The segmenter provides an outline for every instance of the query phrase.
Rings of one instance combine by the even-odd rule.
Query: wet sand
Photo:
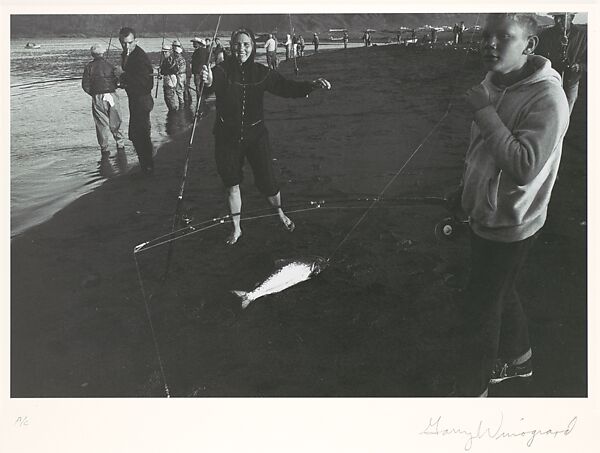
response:
[[[266,115],[284,202],[298,229],[287,234],[273,216],[243,222],[244,236],[236,247],[225,247],[228,223],[175,240],[168,278],[162,283],[169,248],[165,245],[136,255],[167,383],[173,396],[455,396],[455,378],[448,372],[461,358],[454,346],[458,337],[460,288],[467,278],[468,236],[459,233],[453,241],[439,241],[434,234],[435,223],[448,214],[440,204],[401,201],[407,197],[440,196],[459,182],[471,121],[458,99],[444,118],[449,101],[482,78],[476,55],[445,49],[421,50],[392,45],[327,52],[299,60],[299,78],[327,77],[335,89],[315,92],[307,99],[281,99],[267,94]],[[158,151],[155,174],[147,178],[135,172],[111,180],[11,242],[11,397],[164,396],[163,381],[136,269],[133,247],[170,231],[190,132],[188,127]],[[493,388],[492,396],[583,396],[587,395],[586,266],[586,95],[584,83],[565,144],[559,180],[553,194],[548,222],[523,271],[520,288],[527,307],[535,358],[535,375],[529,382],[506,383]],[[184,200],[185,210],[195,224],[227,214],[222,188],[213,162],[213,112],[200,122],[193,145]],[[332,265],[315,279],[256,301],[243,311],[229,289],[250,289],[269,274],[275,259],[310,255],[333,256]],[[242,186],[245,213],[264,209],[266,205],[253,186],[249,170]],[[359,199],[378,195],[391,181],[384,194],[388,201],[377,203],[355,230],[348,234],[370,204]],[[281,73],[293,78],[293,64],[283,63]],[[325,200],[324,208],[308,210],[316,200]]]

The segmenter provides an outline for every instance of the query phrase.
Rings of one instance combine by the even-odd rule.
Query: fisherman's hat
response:
[[[171,46],[170,46],[167,44],[163,44],[162,49],[160,50],[165,51],[170,51],[172,50]]]
[[[197,37],[195,37],[189,41],[194,42],[196,42],[202,44],[200,45],[205,45],[205,43],[204,39]]]
[[[172,46],[175,47],[181,47],[181,44],[179,40],[175,40],[172,42]]]

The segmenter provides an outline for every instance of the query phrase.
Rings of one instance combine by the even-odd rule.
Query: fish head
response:
[[[311,272],[313,275],[317,275],[329,265],[329,259],[321,257],[315,257],[314,261],[312,263],[311,268]]]

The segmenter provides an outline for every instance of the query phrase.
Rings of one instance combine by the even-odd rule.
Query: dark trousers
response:
[[[249,163],[253,171],[255,185],[264,196],[274,196],[279,192],[279,188],[272,165],[271,148],[267,129],[261,124],[247,130],[247,137],[240,141],[230,131],[218,129],[215,132],[215,154],[217,169],[225,187],[232,187],[240,184],[243,179],[243,166],[246,159]]]
[[[133,144],[137,154],[142,170],[148,170],[153,168],[153,145],[151,139],[151,132],[150,113],[153,108],[154,102],[151,94],[134,97],[129,97],[129,110],[130,114],[128,135]]]
[[[469,381],[472,394],[481,394],[487,387],[497,357],[507,360],[515,359],[527,352],[530,348],[527,320],[516,287],[517,278],[532,246],[539,233],[521,241],[506,243],[486,240],[471,232],[471,273],[466,292],[465,320],[468,337],[463,351],[468,363],[465,370],[470,377]]]

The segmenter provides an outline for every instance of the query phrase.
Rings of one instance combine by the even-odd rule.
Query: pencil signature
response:
[[[546,428],[542,429],[537,428],[527,429],[507,430],[503,429],[504,419],[503,413],[501,413],[499,422],[493,424],[487,423],[483,420],[479,421],[476,429],[472,430],[461,427],[455,427],[443,424],[441,415],[436,418],[431,417],[428,422],[426,428],[419,434],[423,435],[446,436],[451,435],[466,436],[464,448],[467,452],[474,446],[474,441],[485,439],[499,440],[509,438],[521,438],[526,439],[527,446],[531,447],[538,436],[545,436],[555,438],[559,436],[567,436],[572,433],[575,428],[578,419],[577,416],[572,417],[566,426],[561,429]],[[519,421],[525,421],[522,417]]]

